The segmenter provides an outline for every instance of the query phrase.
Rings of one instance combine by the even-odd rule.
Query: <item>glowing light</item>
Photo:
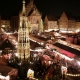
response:
[[[10,76],[9,75],[7,76],[6,77],[0,74],[0,79],[3,80],[10,80]]]
[[[18,57],[18,53],[14,53],[16,57]]]
[[[67,67],[63,66],[61,68],[62,74],[66,74],[67,72]]]
[[[41,42],[41,46],[42,45],[45,43]]]
[[[59,33],[55,32],[54,35],[57,36],[61,36]]]
[[[80,61],[77,61],[77,63],[80,67]]]
[[[33,78],[34,76],[34,71],[30,69],[28,69],[27,76],[29,78]]]

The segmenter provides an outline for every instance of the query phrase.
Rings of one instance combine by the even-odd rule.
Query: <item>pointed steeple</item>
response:
[[[22,4],[23,2],[22,14],[24,16],[26,16],[26,11],[25,4],[25,0],[23,0]]]

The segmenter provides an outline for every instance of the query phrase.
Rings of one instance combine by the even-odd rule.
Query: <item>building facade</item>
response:
[[[33,12],[29,15],[31,16],[28,16],[31,26],[31,29],[32,31],[37,30],[38,32],[39,28],[39,24],[41,19],[41,16],[36,7],[33,9],[32,8]]]
[[[71,14],[63,12],[59,20],[58,21],[59,30],[64,31],[62,30],[67,31],[75,31],[76,27],[76,22],[74,18],[72,18],[73,16]]]
[[[36,31],[34,30],[39,31],[39,29],[40,25],[39,25],[42,18],[42,16],[40,12],[38,10],[36,6],[37,5],[35,5],[33,0],[30,0],[30,4],[29,2],[28,5],[26,7],[26,12],[27,10],[26,14],[28,17],[30,22],[31,30],[32,31]]]
[[[57,20],[53,15],[47,15],[44,20],[44,30],[57,29],[58,29]]]
[[[75,19],[69,19],[68,22],[68,31],[75,31],[76,27],[76,23]]]
[[[80,21],[76,21],[76,31],[79,32],[80,32]]]
[[[59,20],[58,19],[59,30],[68,30],[68,19],[65,13],[66,12],[63,12]]]

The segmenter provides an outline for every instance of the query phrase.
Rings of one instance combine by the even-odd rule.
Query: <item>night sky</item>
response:
[[[61,15],[63,11],[70,12],[75,16],[80,16],[80,5],[79,0],[34,0],[34,2],[39,10],[41,12],[42,12],[43,15],[50,14],[52,14],[56,16],[61,16]],[[22,7],[22,0],[0,0],[0,15],[5,16],[13,16],[18,15],[18,14],[20,11]],[[26,1],[26,5],[29,1],[29,0],[24,0]]]

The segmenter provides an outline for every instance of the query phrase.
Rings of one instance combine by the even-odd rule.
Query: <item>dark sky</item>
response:
[[[76,16],[80,16],[80,5],[79,0],[34,0],[35,3],[39,10],[40,11],[41,11],[43,15],[49,14],[53,14],[57,16],[60,16],[61,15],[63,11],[70,12],[74,15]],[[5,16],[3,15],[7,16],[18,15],[18,14],[22,7],[22,0],[0,0],[0,15],[1,15]],[[29,0],[25,0],[26,2],[27,4]]]

